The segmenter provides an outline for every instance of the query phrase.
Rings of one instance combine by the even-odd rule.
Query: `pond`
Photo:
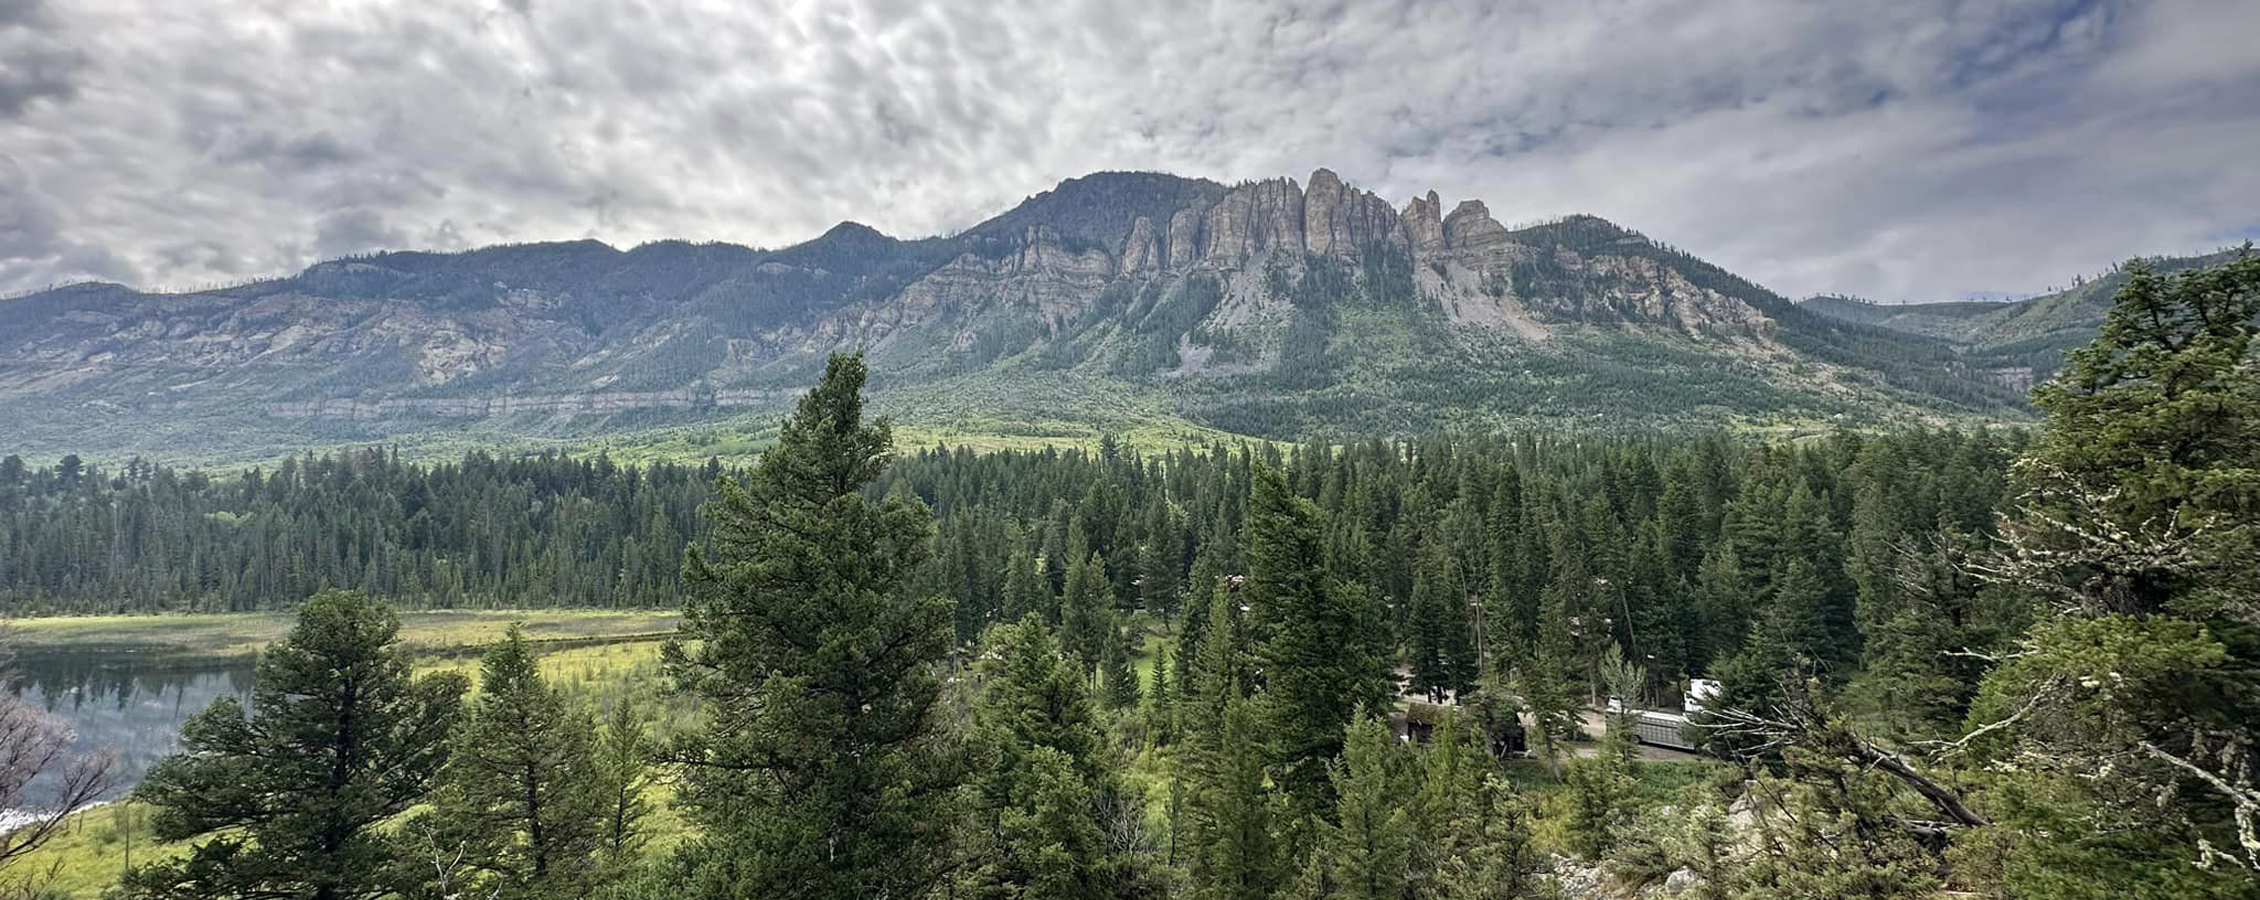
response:
[[[220,696],[235,696],[247,702],[253,682],[253,658],[180,657],[127,648],[61,651],[26,648],[16,656],[17,681],[12,689],[29,703],[60,718],[74,733],[73,752],[111,752],[117,756],[119,781],[106,800],[124,796],[158,760],[178,750],[181,724]],[[34,809],[50,804],[55,796],[57,772],[50,771],[27,786],[24,803]]]

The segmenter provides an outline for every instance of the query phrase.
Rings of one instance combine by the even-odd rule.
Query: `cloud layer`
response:
[[[0,291],[90,277],[172,288],[292,271],[318,258],[372,250],[593,237],[624,245],[672,236],[782,246],[849,218],[904,236],[959,230],[1065,178],[1101,169],[1153,169],[1232,181],[1329,168],[1399,201],[1434,187],[1448,198],[1481,197],[1507,222],[1589,211],[1649,233],[1792,295],[1841,291],[1897,301],[2038,289],[2135,253],[2196,252],[2260,231],[2260,53],[2260,4],[2242,0],[2134,3],[2034,0],[1908,0],[1887,4],[1769,0],[1310,4],[1047,2],[925,5],[889,0],[766,3],[508,0],[486,4],[264,0],[227,6],[147,0],[0,0]]]

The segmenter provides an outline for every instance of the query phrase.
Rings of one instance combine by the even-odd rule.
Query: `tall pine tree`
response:
[[[921,503],[898,495],[876,504],[860,493],[888,464],[891,440],[887,423],[863,421],[864,364],[858,355],[833,355],[822,380],[782,425],[779,441],[742,482],[724,477],[708,509],[710,536],[685,559],[691,598],[685,609],[685,642],[665,648],[669,674],[705,702],[710,723],[682,734],[671,754],[686,765],[685,810],[703,834],[678,853],[692,892],[705,897],[911,897],[923,893],[944,874],[950,788],[960,772],[933,712],[939,685],[936,668],[952,645],[951,614],[948,600],[917,594],[911,585],[929,554],[930,516]]]

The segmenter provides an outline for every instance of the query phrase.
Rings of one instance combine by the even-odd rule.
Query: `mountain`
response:
[[[2074,287],[2015,301],[1960,301],[1886,305],[1847,297],[1819,296],[1799,302],[1803,309],[1840,321],[1942,340],[1954,346],[1972,369],[1993,372],[2006,383],[2023,387],[2052,376],[2067,351],[2087,345],[2099,330],[2115,294],[2129,276],[2122,265],[2101,275],[2076,279]],[[2234,258],[2242,250],[2228,249],[2204,255],[2144,259],[2156,272],[2167,274],[2221,264]]]
[[[2023,417],[2021,396],[1969,362],[1956,342],[1799,305],[1685,253],[1589,215],[1510,230],[1474,199],[1447,210],[1434,191],[1399,206],[1319,169],[1303,184],[1284,178],[1230,185],[1154,173],[1105,172],[1067,181],[957,235],[905,241],[847,222],[808,242],[775,250],[666,240],[624,251],[593,241],[497,246],[459,253],[392,252],[320,262],[293,276],[192,293],[146,293],[111,284],[78,284],[0,302],[0,432],[14,436],[0,452],[205,459],[256,458],[351,441],[502,444],[642,435],[695,455],[773,417],[837,348],[863,348],[873,363],[876,402],[916,435],[983,433],[1034,438],[1114,430],[1330,439],[1463,428],[1539,427],[1601,430]]]

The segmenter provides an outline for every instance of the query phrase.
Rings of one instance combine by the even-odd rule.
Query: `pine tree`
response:
[[[2020,640],[2022,653],[1991,670],[1970,712],[1977,763],[2010,769],[2044,789],[2044,800],[2014,809],[2008,826],[2024,837],[2004,867],[2017,893],[2071,897],[2248,895],[2260,858],[2260,783],[2250,766],[2260,734],[2247,699],[2260,693],[2260,636],[2249,599],[2260,591],[2260,385],[2252,360],[2260,305],[2260,259],[2247,248],[2234,262],[2165,279],[2134,263],[2096,340],[2068,356],[2063,374],[2034,392],[2050,427],[2017,470],[2026,494],[2005,528],[2010,551],[1991,561],[1998,577],[2025,596],[2034,623]],[[2113,760],[2110,780],[2091,778],[2096,760]]]
[[[1566,590],[1551,586],[1545,590],[1538,640],[1529,659],[1513,673],[1512,684],[1534,721],[1534,735],[1541,753],[1556,774],[1560,771],[1560,740],[1580,729],[1580,717],[1584,704],[1584,694],[1572,674],[1574,642],[1566,606]]]
[[[1062,608],[1060,639],[1065,648],[1081,658],[1087,671],[1096,669],[1102,662],[1113,631],[1113,610],[1105,560],[1094,551],[1080,561],[1069,564]]]
[[[1264,747],[1262,718],[1251,700],[1228,701],[1218,726],[1215,748],[1197,759],[1188,811],[1192,849],[1190,871],[1194,895],[1203,900],[1268,900],[1284,885],[1287,862],[1279,831],[1288,813],[1281,798],[1270,789],[1266,766],[1269,755]]]
[[[1441,862],[1432,896],[1447,900],[1518,900],[1545,896],[1547,859],[1532,839],[1532,813],[1529,803],[1516,796],[1506,780],[1492,772],[1481,777],[1478,789],[1468,799],[1460,818],[1454,823],[1450,855]]]
[[[1023,548],[1016,548],[1008,555],[1003,579],[1002,622],[1016,622],[1031,614],[1042,616],[1049,620],[1057,617],[1056,600],[1051,595],[1036,560]]]
[[[1248,568],[1246,592],[1251,610],[1250,631],[1255,642],[1274,745],[1281,755],[1278,782],[1304,815],[1320,814],[1332,804],[1325,766],[1339,753],[1344,731],[1356,709],[1379,709],[1392,693],[1383,652],[1387,635],[1376,613],[1332,580],[1325,566],[1322,516],[1310,501],[1289,495],[1282,475],[1267,466],[1255,469],[1248,524]]]
[[[1146,538],[1139,568],[1139,593],[1144,609],[1165,622],[1174,617],[1180,604],[1184,558],[1184,546],[1181,526],[1172,508],[1165,502],[1157,502],[1146,524]]]
[[[291,633],[260,654],[249,716],[235,697],[222,697],[183,725],[183,751],[153,767],[135,795],[153,808],[151,832],[162,841],[204,837],[186,856],[133,869],[120,883],[126,897],[190,899],[285,897],[333,900],[379,897],[391,891],[388,878],[406,851],[378,827],[418,802],[446,759],[448,737],[459,715],[466,679],[451,671],[411,679],[409,659],[397,648],[398,618],[358,592],[324,591],[307,600]]]
[[[1100,670],[1107,709],[1123,713],[1137,708],[1141,689],[1138,680],[1136,668],[1128,650],[1129,637],[1109,626],[1101,661]]]
[[[1355,900],[1398,900],[1403,897],[1412,861],[1414,830],[1406,809],[1399,799],[1396,756],[1401,748],[1383,720],[1368,716],[1347,728],[1343,756],[1330,772],[1337,806],[1332,821],[1324,824],[1303,881],[1306,896]]]
[[[1125,895],[1136,886],[1134,861],[1109,846],[1099,814],[1102,799],[1122,797],[1110,759],[1105,759],[1103,739],[1080,662],[1064,653],[1041,622],[1033,618],[992,629],[980,671],[981,685],[974,701],[974,730],[984,763],[976,783],[997,840],[996,852],[972,878],[975,891],[1015,897],[1103,897]]]
[[[490,887],[502,897],[536,898],[584,893],[592,886],[603,836],[603,796],[594,758],[595,728],[586,713],[573,707],[540,676],[533,652],[515,624],[483,657],[479,692],[469,705],[431,815],[419,827],[430,830],[434,845],[464,847],[466,864],[492,877]]]
[[[709,508],[710,534],[686,559],[685,576],[691,590],[684,630],[696,643],[671,645],[664,651],[670,676],[707,702],[710,724],[686,731],[671,755],[689,761],[683,799],[702,835],[678,852],[692,891],[708,897],[909,896],[922,892],[943,874],[949,785],[959,772],[933,714],[939,684],[935,669],[952,644],[949,602],[913,592],[912,580],[925,564],[932,526],[923,505],[898,495],[874,504],[859,492],[885,469],[892,443],[887,425],[862,421],[864,366],[859,356],[834,355],[821,382],[803,399],[744,484],[724,477]]]
[[[594,761],[601,805],[601,839],[606,862],[613,871],[619,871],[635,859],[649,837],[643,823],[652,808],[646,794],[657,779],[652,760],[655,749],[638,709],[625,698],[614,699],[610,716],[595,749]]]

